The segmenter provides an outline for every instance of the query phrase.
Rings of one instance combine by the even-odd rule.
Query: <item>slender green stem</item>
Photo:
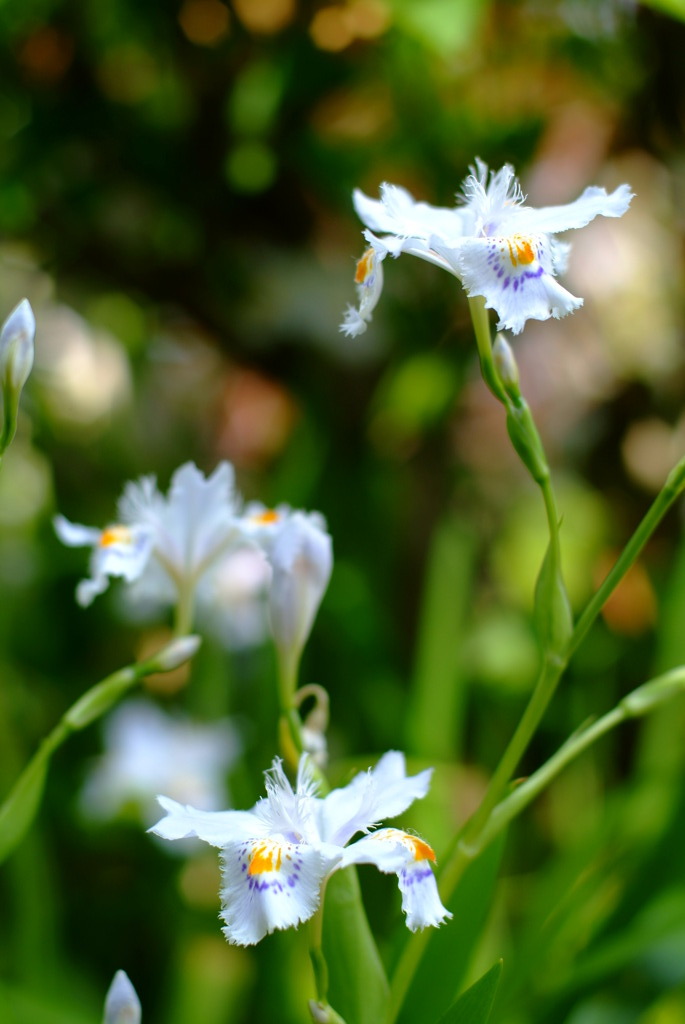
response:
[[[508,399],[507,394],[502,384],[493,361],[491,334],[488,311],[487,312],[483,298],[477,297],[469,300],[469,305],[480,361],[482,375],[486,384],[495,397],[506,406]]]
[[[633,563],[667,511],[685,487],[685,458],[670,473],[666,484],[613,568],[579,619],[574,630],[564,623],[565,590],[560,567],[559,515],[543,447],[529,409],[515,383],[504,384],[500,378],[494,360],[487,312],[482,299],[471,299],[470,305],[483,376],[488,387],[507,410],[507,424],[514,447],[541,490],[549,526],[551,570],[547,577],[556,588],[557,610],[550,609],[550,616],[557,614],[557,622],[552,624],[537,681],[525,711],[492,777],[482,804],[457,837],[440,877],[441,897],[447,901],[468,865],[494,836],[539,793],[564,766],[597,739],[626,718],[645,713],[649,706],[628,699],[593,725],[574,736],[537,772],[508,796],[504,795],[517,766],[538,726],[570,659],[596,618],[607,599]],[[393,979],[388,1024],[395,1022],[429,938],[423,933],[408,942]]]
[[[37,751],[28,763],[0,807],[0,863],[4,860],[20,841],[36,815],[42,796],[47,772],[52,755],[72,733],[86,727],[115,705],[136,683],[149,674],[173,669],[193,655],[197,649],[198,639],[193,636],[174,641],[151,658],[119,670],[92,687],[71,706],[40,745]]]
[[[498,804],[510,781],[550,701],[565,667],[564,663],[553,657],[544,660],[537,682],[525,711],[490,781],[483,801],[466,826],[462,840],[462,844],[467,851],[473,845],[477,845],[482,830],[485,826],[494,807]]]
[[[177,580],[178,598],[175,611],[174,626],[174,635],[177,637],[188,635],[192,630],[192,626],[194,610],[194,601],[195,585],[194,581],[181,581]]]
[[[278,675],[279,699],[282,712],[285,713],[294,707],[294,697],[298,684],[300,656],[293,653],[292,649],[276,645]]]
[[[543,445],[529,408],[518,387],[518,383],[510,382],[507,388],[500,378],[494,361],[488,314],[482,298],[472,298],[469,304],[484,378],[489,388],[506,409],[510,434],[514,447],[540,489],[545,508],[550,538],[550,557],[555,580],[563,595],[565,590],[561,573],[559,526],[560,517]],[[559,656],[550,631],[546,638],[550,648],[543,651],[543,660],[536,685],[521,720],[492,777],[482,804],[467,826],[465,837],[465,843],[479,834],[495,805],[499,802],[553,695],[566,664]]]
[[[569,642],[568,657],[577,649],[593,624],[607,600],[636,560],[646,544],[669,509],[685,489],[685,457],[674,468],[669,475],[664,486],[654,501],[614,565],[578,619]]]
[[[598,740],[617,726],[628,720],[646,715],[658,705],[685,692],[685,667],[681,666],[637,688],[620,701],[618,705],[596,721],[578,730],[534,773],[512,791],[493,811],[486,826],[480,834],[476,855],[480,852],[571,762]]]
[[[681,666],[637,688],[620,701],[618,705],[595,722],[578,730],[536,771],[493,808],[484,825],[472,841],[467,842],[466,829],[456,839],[453,852],[439,876],[439,883],[442,900],[447,902],[470,863],[477,858],[495,837],[539,795],[566,766],[602,737],[625,721],[648,714],[657,706],[679,694],[685,694],[685,666]],[[389,1012],[386,1024],[394,1024],[423,955],[430,936],[427,930],[413,937],[406,945],[392,980]]]

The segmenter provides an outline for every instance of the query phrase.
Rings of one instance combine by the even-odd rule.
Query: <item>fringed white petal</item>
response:
[[[58,537],[69,546],[91,546],[90,578],[82,580],[76,588],[77,603],[85,607],[91,604],[94,598],[106,590],[111,577],[122,577],[128,582],[132,582],[141,576],[149,560],[152,550],[152,536],[147,528],[115,525],[99,530],[71,523],[62,516],[56,516],[53,522]]]
[[[398,878],[398,884],[402,897],[402,909],[406,915],[407,926],[413,931],[429,926],[436,927],[453,916],[441,903],[430,862],[435,860],[433,849],[419,838],[395,829],[383,829],[360,839],[345,850],[341,867],[351,864],[373,864],[384,873],[395,873]]]
[[[333,859],[313,846],[288,842],[276,837],[268,839],[253,839],[225,845],[222,854],[221,917],[225,923],[224,933],[229,942],[239,945],[253,945],[275,930],[294,927],[310,918],[319,907],[322,882],[340,858],[337,850]]]
[[[486,307],[495,309],[499,315],[498,330],[506,329],[519,334],[527,319],[546,319],[563,317],[581,305],[583,300],[572,295],[555,281],[551,240],[545,235],[523,236],[515,235],[508,237],[492,237],[465,240],[452,256],[458,266],[464,286],[469,296],[482,295],[486,300]]]

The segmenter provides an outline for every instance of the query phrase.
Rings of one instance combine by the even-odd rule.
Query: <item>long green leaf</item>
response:
[[[460,750],[465,688],[462,658],[466,616],[471,603],[476,540],[472,530],[454,516],[439,525],[433,538],[424,588],[414,684],[409,711],[407,739],[409,751],[421,757],[451,759],[458,758]]]
[[[432,932],[421,961],[408,991],[398,1018],[399,1024],[414,1024],[418,1020],[424,1020],[427,1005],[433,1007],[436,1014],[445,1012],[461,988],[490,909],[504,843],[502,834],[468,867],[447,903],[454,916],[453,920]]]
[[[502,967],[502,960],[495,963],[486,974],[462,994],[443,1016],[439,1019],[438,1024],[487,1024],[490,1017],[501,975]]]
[[[323,950],[329,971],[329,984],[328,1003],[343,1017],[347,1024],[378,1024],[386,1017],[388,1001],[388,983],[382,963],[364,911],[357,874],[353,867],[332,874],[326,889],[323,925]]]
[[[43,747],[26,768],[15,785],[10,795],[0,807],[0,864],[19,842],[29,827],[36,813],[44,788],[50,751],[47,747]]]

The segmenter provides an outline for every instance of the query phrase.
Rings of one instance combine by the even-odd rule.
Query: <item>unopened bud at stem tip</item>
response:
[[[136,992],[126,973],[122,970],[118,970],[115,975],[106,997],[103,1024],[140,1024],[141,1018],[141,1006]]]
[[[519,385],[520,381],[518,367],[512,350],[504,335],[500,333],[496,337],[493,347],[493,356],[498,375],[504,388],[510,395],[520,393]]]
[[[151,658],[145,661],[145,666],[149,671],[166,672],[176,669],[192,658],[197,652],[201,643],[201,636],[190,634],[176,639]]]
[[[16,392],[22,389],[32,369],[34,356],[34,340],[36,325],[32,308],[27,299],[23,299],[10,314],[5,321],[0,332],[0,375],[4,386]]]

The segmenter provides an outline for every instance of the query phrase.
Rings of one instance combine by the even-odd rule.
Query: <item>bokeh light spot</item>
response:
[[[237,16],[245,27],[250,31],[259,34],[274,34],[285,28],[292,20],[296,11],[296,0],[233,0],[234,9]]]
[[[263,191],[270,186],[276,176],[276,161],[273,151],[262,142],[249,142],[238,143],[229,153],[225,162],[225,171],[226,177],[231,186],[240,192],[255,193]]]
[[[134,105],[146,99],[156,90],[159,80],[159,70],[152,56],[136,44],[127,44],[110,49],[97,69],[98,79],[103,93],[110,99],[117,102]]]
[[[356,37],[369,40],[380,36],[389,28],[391,20],[390,12],[387,5],[381,0],[354,0],[349,4],[347,18],[350,27]]]
[[[230,14],[226,6],[217,0],[186,0],[179,13],[178,20],[181,27],[188,40],[198,45],[209,46],[215,46],[228,35],[230,24]]]
[[[320,49],[331,52],[340,52],[350,45],[355,39],[355,33],[348,16],[348,9],[341,5],[334,5],[317,11],[312,20],[309,31],[314,44]]]
[[[71,64],[74,50],[73,40],[64,33],[50,26],[42,26],[32,33],[25,41],[19,53],[19,61],[27,73],[34,81],[45,84],[54,84],[62,78]]]

